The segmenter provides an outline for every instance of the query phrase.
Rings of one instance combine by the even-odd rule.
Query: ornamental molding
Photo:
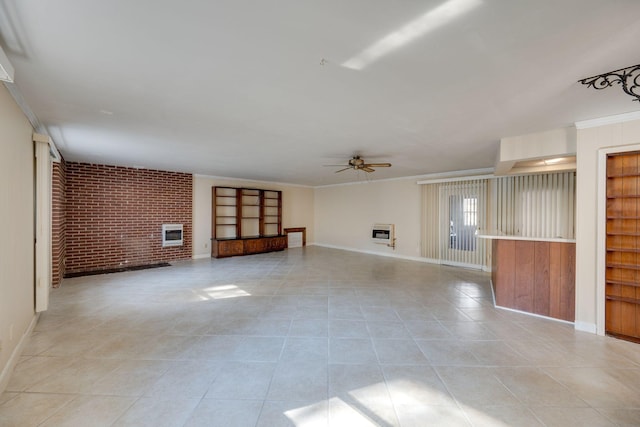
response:
[[[599,75],[579,80],[582,84],[597,90],[602,90],[617,84],[621,86],[623,91],[628,95],[634,98],[633,101],[637,101],[640,102],[640,64],[613,71]]]

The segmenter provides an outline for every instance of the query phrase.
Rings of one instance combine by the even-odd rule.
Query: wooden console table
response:
[[[290,233],[301,232],[302,234],[302,247],[306,246],[306,227],[295,227],[293,228],[285,228],[284,231],[285,236],[287,236],[289,232]],[[287,248],[288,246],[288,238],[287,240]]]

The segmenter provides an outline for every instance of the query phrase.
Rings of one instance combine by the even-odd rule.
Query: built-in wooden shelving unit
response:
[[[282,250],[286,248],[286,238],[282,233],[282,191],[248,188],[241,188],[216,186],[212,188],[212,256],[217,258],[231,256]]]
[[[607,159],[607,196],[606,219],[606,253],[605,330],[607,334],[640,343],[640,152],[629,152],[631,153],[610,154]]]

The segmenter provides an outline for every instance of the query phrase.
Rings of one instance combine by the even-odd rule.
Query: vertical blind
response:
[[[560,238],[574,239],[575,233],[574,227],[575,215],[575,172],[558,173],[504,177],[493,180],[493,188],[495,192],[493,199],[491,228],[507,234],[527,237]]]
[[[486,209],[487,179],[429,184],[423,186],[423,220],[422,253],[424,257],[448,264],[479,268],[483,266],[485,261],[485,242],[476,238],[477,230],[485,228],[486,216]]]
[[[498,178],[424,184],[422,190],[422,256],[438,262],[469,266],[482,266],[487,264],[486,255],[488,240],[478,239],[470,233],[474,229],[494,230],[509,235],[548,238],[575,238],[575,172],[557,173],[502,177]]]
[[[439,204],[439,190],[440,184],[428,184],[422,186],[422,234],[421,238],[422,246],[422,256],[434,260],[439,260],[439,235],[440,231]]]

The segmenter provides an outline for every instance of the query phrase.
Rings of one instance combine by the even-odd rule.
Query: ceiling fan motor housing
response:
[[[349,164],[355,168],[355,169],[359,169],[363,167],[365,161],[358,156],[354,156],[353,158],[349,160]]]

